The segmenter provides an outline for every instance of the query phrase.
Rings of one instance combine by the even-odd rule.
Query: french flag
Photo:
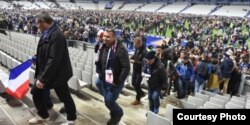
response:
[[[6,93],[7,93],[12,96],[17,98],[18,99],[22,99],[26,94],[29,90],[29,85],[30,81],[29,78],[29,74],[31,67],[32,63],[31,60],[28,60],[26,61],[14,68],[10,70],[9,80],[6,89]]]

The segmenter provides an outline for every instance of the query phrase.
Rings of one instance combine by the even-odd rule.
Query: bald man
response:
[[[134,101],[130,104],[135,105],[141,104],[140,103],[140,99],[145,96],[145,94],[142,90],[141,87],[142,75],[141,77],[142,69],[142,65],[143,59],[147,53],[147,51],[142,41],[141,37],[136,37],[134,40],[134,45],[135,49],[136,49],[134,54],[130,59],[130,61],[133,65],[132,83],[132,84],[135,89],[136,93],[136,97],[135,101]]]

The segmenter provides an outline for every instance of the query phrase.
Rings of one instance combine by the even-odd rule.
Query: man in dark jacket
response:
[[[49,119],[49,116],[47,108],[47,97],[45,97],[46,89],[54,89],[56,93],[60,100],[64,103],[67,116],[67,122],[61,125],[72,125],[76,119],[76,108],[73,100],[70,94],[69,89],[67,82],[72,76],[72,70],[68,52],[66,40],[63,33],[57,25],[53,21],[53,20],[47,12],[43,11],[36,15],[36,19],[37,25],[42,34],[38,44],[37,51],[37,55],[35,75],[36,80],[35,84],[32,88],[31,92],[33,95],[33,101],[35,106],[38,111],[38,115],[42,118],[33,118],[28,121],[31,124],[40,123],[38,122],[44,121]]]
[[[128,53],[124,46],[116,40],[115,35],[115,31],[113,30],[106,30],[106,32],[104,32],[104,43],[100,51],[98,67],[100,72],[99,77],[102,82],[101,82],[103,90],[103,94],[105,102],[106,107],[110,110],[110,114],[111,118],[108,120],[107,125],[115,125],[119,123],[123,115],[123,111],[122,109],[116,102],[122,89],[123,89],[125,80],[129,74],[130,68]]]
[[[220,67],[222,74],[222,81],[220,82],[223,82],[223,87],[222,94],[226,94],[227,92],[228,83],[229,81],[233,70],[234,64],[232,59],[230,59],[230,55],[231,57],[233,53],[231,49],[228,50],[228,51],[224,53],[224,58],[220,65]]]
[[[103,30],[99,30],[97,34],[97,44],[95,46],[96,60],[95,62],[96,66],[96,79],[95,84],[100,94],[103,95],[103,92],[100,78],[99,77],[99,73],[100,71],[98,67],[99,65],[98,66],[100,51],[99,51],[101,47],[102,49],[103,41],[103,35],[104,31]]]
[[[160,100],[161,90],[166,90],[167,88],[167,81],[165,68],[164,66],[159,59],[155,56],[156,52],[155,51],[151,51],[144,57],[146,58],[143,69],[143,76],[146,77],[148,84],[148,93],[149,105],[150,111],[151,111],[157,114],[159,112]]]
[[[134,46],[136,49],[134,55],[131,57],[130,61],[133,65],[133,71],[132,80],[132,84],[135,89],[137,96],[136,94],[136,99],[133,103],[132,101],[132,105],[136,105],[140,104],[140,99],[145,96],[145,94],[142,90],[141,87],[142,77],[141,75],[142,71],[142,67],[143,59],[147,53],[147,51],[144,45],[143,44],[142,39],[140,37],[136,37],[134,40]]]

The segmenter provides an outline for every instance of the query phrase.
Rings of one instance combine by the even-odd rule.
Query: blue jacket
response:
[[[194,69],[192,64],[190,63],[189,63],[185,65],[185,64],[181,62],[182,63],[178,63],[176,67],[176,70],[179,75],[180,78],[184,80],[188,80],[193,81],[194,79],[195,74],[194,73]]]

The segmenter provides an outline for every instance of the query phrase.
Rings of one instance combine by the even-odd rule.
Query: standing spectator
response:
[[[221,90],[222,94],[226,94],[227,92],[228,83],[229,81],[233,70],[234,64],[232,60],[231,58],[230,60],[230,55],[231,57],[233,53],[231,49],[229,49],[225,54],[224,52],[224,57],[222,62],[221,63],[220,67],[222,74],[222,79],[221,84],[223,81],[223,88],[222,92]]]
[[[184,98],[185,98],[187,90],[187,85],[188,85],[193,82],[194,78],[194,70],[192,65],[187,54],[186,53],[183,57],[183,59],[177,64],[176,69],[179,77],[178,78],[178,83],[177,98],[181,99]]]
[[[249,57],[247,55],[243,55],[242,57],[242,61],[240,63],[239,67],[239,71],[241,74],[241,81],[239,85],[238,94],[239,96],[243,94],[244,85],[246,77],[246,73],[248,73],[249,69]]]
[[[130,70],[130,66],[129,61],[128,52],[122,44],[123,43],[118,43],[115,36],[115,31],[113,30],[106,30],[106,32],[104,32],[104,43],[102,48],[100,48],[100,53],[103,53],[99,56],[100,62],[101,72],[99,77],[102,80],[103,94],[106,107],[109,109],[111,118],[108,120],[107,125],[115,125],[119,123],[123,115],[123,111],[121,107],[117,104],[116,100],[117,100],[124,86],[124,83],[128,75]]]
[[[196,68],[195,84],[195,93],[199,93],[203,90],[206,80],[208,80],[209,76],[211,72],[211,68],[213,68],[209,66],[209,59],[208,55],[204,54],[203,53],[201,61],[198,64]]]
[[[159,58],[155,56],[156,52],[154,51],[150,51],[146,56],[146,64],[145,62],[143,71],[144,75],[147,79],[148,85],[148,93],[149,105],[150,111],[151,111],[157,114],[159,111],[160,102],[161,90],[167,90],[167,83],[166,72],[164,66],[161,62]]]
[[[147,51],[143,43],[141,38],[140,37],[136,37],[134,40],[134,47],[136,48],[135,53],[130,59],[130,61],[133,65],[132,83],[132,84],[135,89],[136,93],[136,99],[133,103],[132,101],[132,105],[136,105],[140,104],[140,99],[145,96],[145,94],[142,90],[141,88],[142,76],[141,77],[142,70],[142,66],[143,60],[145,56],[147,53]]]
[[[28,121],[30,124],[34,124],[49,120],[49,114],[47,108],[47,99],[44,94],[47,89],[54,89],[56,93],[60,100],[64,103],[67,116],[67,122],[61,125],[72,125],[76,119],[76,108],[73,100],[70,94],[69,89],[67,82],[72,76],[72,72],[66,40],[63,33],[57,25],[53,22],[52,18],[47,12],[43,11],[37,14],[36,19],[37,25],[42,34],[42,36],[38,43],[35,76],[36,81],[34,86],[32,88],[31,92],[33,96],[33,101],[36,108],[40,117],[33,118]]]

